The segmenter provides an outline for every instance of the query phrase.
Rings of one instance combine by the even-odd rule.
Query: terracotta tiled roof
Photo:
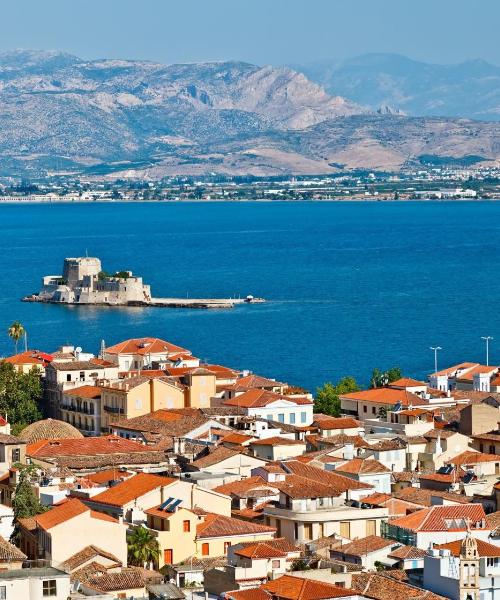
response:
[[[365,483],[361,483],[352,479],[334,472],[324,470],[307,464],[303,464],[297,461],[293,460],[281,463],[285,469],[301,480],[297,479],[292,480],[291,476],[287,476],[285,482],[280,482],[280,489],[294,497],[309,497],[296,494],[305,493],[312,483],[315,483],[329,488],[331,493],[326,496],[337,496],[349,490],[358,489],[373,489],[373,486]],[[300,489],[304,486],[304,490]]]
[[[147,432],[163,436],[181,437],[187,434],[191,431],[209,422],[209,419],[198,409],[193,408],[189,409],[161,409],[148,414],[128,419],[122,419],[114,422],[112,426],[115,430],[120,429],[143,433]]]
[[[160,584],[163,580],[163,576],[159,573],[135,567],[129,567],[119,572],[101,573],[87,575],[83,581],[87,585],[93,589],[103,592],[111,592],[125,590],[132,590],[144,588],[146,584],[156,583]]]
[[[97,557],[101,557],[113,562],[117,566],[122,566],[121,561],[116,556],[97,547],[92,545],[88,545],[80,551],[72,556],[62,563],[63,570],[73,571],[89,561]]]
[[[251,559],[274,558],[286,557],[287,553],[272,546],[264,542],[259,542],[250,544],[234,551],[236,555]]]
[[[223,595],[224,598],[228,600],[270,600],[271,596],[264,590],[260,588],[251,588],[237,591],[225,592]]]
[[[390,473],[390,470],[384,465],[377,460],[373,459],[354,458],[337,467],[336,470],[341,473],[345,473],[361,475],[367,474]]]
[[[313,424],[317,425],[318,428],[322,430],[328,430],[345,429],[358,428],[362,427],[360,422],[353,418],[345,417],[336,418],[330,417],[332,418],[322,418],[318,420],[313,421]]]
[[[51,528],[86,512],[90,512],[90,509],[78,499],[75,498],[54,507],[48,511],[39,515],[34,518],[39,527],[45,530],[51,529]]]
[[[474,375],[481,374],[489,374],[493,375],[499,368],[495,366],[477,365],[463,374],[456,379],[469,382],[473,381]]]
[[[89,502],[121,507],[129,503],[152,490],[167,486],[176,481],[177,479],[145,473],[138,473],[138,474],[92,497]]]
[[[448,462],[455,465],[470,465],[485,462],[500,462],[500,455],[488,454],[479,452],[469,451],[465,451],[460,454],[447,461]]]
[[[398,548],[390,553],[387,557],[403,560],[417,560],[422,559],[426,556],[426,552],[423,550],[414,546],[408,545],[403,545]]]
[[[52,361],[52,355],[35,350],[32,350],[24,352],[3,359],[3,363],[4,362],[17,365],[36,365],[45,366]]]
[[[479,554],[480,557],[500,557],[500,547],[489,543],[478,538],[476,541]],[[450,551],[452,556],[458,557],[460,554],[462,544],[462,540],[457,540],[452,542],[436,545],[434,545],[434,549],[445,549]]]
[[[102,388],[97,386],[89,385],[85,385],[80,387],[65,391],[64,394],[69,396],[73,396],[81,398],[96,399],[101,397]]]
[[[471,498],[464,495],[441,491],[412,487],[411,486],[402,489],[393,494],[395,498],[427,507],[432,506],[432,497],[438,497],[461,504],[467,504],[471,502]]]
[[[486,520],[486,516],[482,505],[470,503],[456,506],[435,506],[417,511],[409,515],[394,520],[390,523],[394,526],[413,531],[466,531],[468,522],[472,530],[483,530],[487,529]]]
[[[108,469],[87,475],[86,478],[92,482],[98,484],[106,484],[112,481],[122,480],[127,479],[132,476],[132,473],[124,472],[119,469],[115,468],[116,469]]]
[[[373,535],[358,539],[352,542],[333,549],[334,552],[339,552],[346,555],[358,556],[362,556],[368,553],[374,552],[394,545],[394,541],[374,535]]]
[[[277,530],[275,528],[256,524],[241,520],[213,513],[207,513],[203,522],[197,525],[197,537],[201,539],[222,537],[226,536],[249,535],[264,533],[273,533]]]
[[[32,444],[36,442],[45,442],[51,439],[63,439],[65,438],[82,439],[83,435],[74,427],[68,423],[58,420],[49,418],[32,423],[25,427],[19,434],[19,438],[28,444]]]
[[[379,600],[446,600],[445,598],[424,589],[416,587],[381,574],[375,573],[357,573],[352,575],[352,581],[351,585],[360,595]]]
[[[105,353],[117,355],[120,354],[135,354],[139,355],[158,354],[168,354],[181,353],[189,355],[190,351],[166,341],[156,338],[146,337],[144,338],[139,338],[126,340],[110,347],[106,348]]]
[[[272,483],[268,483],[261,476],[252,476],[245,479],[224,484],[214,488],[214,491],[226,495],[234,495],[238,496],[252,490],[272,490],[278,492],[277,488],[273,488]]]
[[[62,439],[44,440],[28,445],[26,452],[29,456],[36,458],[47,458],[63,456],[87,456],[105,455],[119,453],[136,453],[145,451],[145,446],[136,442],[118,436],[110,435],[101,437],[89,437],[78,439]]]
[[[369,495],[361,498],[361,502],[374,505],[381,505],[388,500],[392,498],[391,494],[388,494],[376,492]]]
[[[263,407],[269,404],[280,400],[284,400],[293,404],[302,405],[312,405],[313,401],[305,397],[301,398],[294,398],[269,391],[261,389],[252,389],[236,397],[231,399],[224,400],[222,404],[226,406],[234,406],[246,408],[250,408]]]
[[[236,444],[242,445],[255,439],[253,436],[245,434],[234,432],[229,432],[229,434],[224,436],[222,440],[223,443],[227,443]]]
[[[407,406],[411,405],[415,406],[424,405],[428,405],[427,401],[423,400],[417,395],[404,390],[383,387],[344,394],[340,397],[350,400],[368,402],[372,402],[387,405],[395,405],[399,403],[403,406]]]
[[[426,383],[421,381],[410,378],[401,378],[395,381],[394,381],[389,384],[389,387],[409,387],[426,386]]]
[[[356,595],[354,591],[348,588],[342,588],[333,584],[311,579],[305,579],[289,575],[284,575],[261,586],[265,590],[271,593],[274,598],[286,600],[319,600]]]
[[[212,466],[229,458],[239,455],[240,453],[238,450],[229,448],[222,446],[218,446],[212,451],[208,454],[197,459],[192,463],[196,468],[202,469],[207,467]]]
[[[5,562],[22,561],[26,560],[27,556],[19,549],[15,546],[0,536],[0,562]]]
[[[478,365],[478,363],[464,362],[436,372],[432,375],[438,375],[436,376],[443,375],[454,376],[458,370],[469,370],[474,367]]]
[[[228,389],[235,391],[247,391],[251,389],[259,389],[279,387],[285,387],[287,384],[253,374],[240,378],[232,385]]]
[[[398,450],[406,448],[406,443],[402,440],[398,438],[388,440],[381,440],[376,443],[369,446],[369,449],[377,452]]]
[[[255,440],[251,442],[250,446],[276,446],[299,445],[305,445],[304,441],[287,438],[280,436],[273,436],[271,437]]]

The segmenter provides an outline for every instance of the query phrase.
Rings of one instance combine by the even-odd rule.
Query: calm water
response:
[[[420,377],[433,367],[432,345],[441,345],[440,364],[466,360],[484,360],[483,335],[493,335],[491,361],[500,361],[500,203],[361,203],[117,204],[0,206],[0,273],[2,281],[0,303],[0,355],[12,352],[12,343],[4,332],[12,321],[19,318],[29,332],[30,346],[50,351],[67,342],[97,353],[102,337],[109,345],[127,337],[156,336],[181,344],[203,359],[251,370],[311,388],[349,373],[366,382],[373,367],[401,366],[406,374]],[[252,294],[267,297],[268,304],[238,307],[228,311],[202,311],[175,309],[67,307],[21,303],[18,298],[39,289],[41,275],[61,273],[63,257],[83,255],[100,256],[106,270],[130,269],[143,275],[156,296],[220,296]]]

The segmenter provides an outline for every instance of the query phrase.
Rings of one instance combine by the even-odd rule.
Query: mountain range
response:
[[[500,122],[445,117],[403,116],[396,106],[378,111],[361,93],[346,95],[333,91],[335,79],[325,88],[298,70],[287,67],[258,66],[240,62],[226,62],[168,65],[134,60],[82,60],[74,56],[57,52],[16,51],[0,54],[0,175],[36,176],[54,172],[114,177],[162,177],[167,175],[216,173],[266,175],[288,173],[326,173],[355,168],[396,170],[407,164],[420,162],[422,156],[442,162],[473,163],[496,161],[500,156]]]
[[[293,67],[313,80],[323,86],[328,93],[335,93],[375,110],[380,109],[401,112],[414,116],[438,116],[461,117],[485,120],[500,120],[500,68],[480,59],[471,60],[453,65],[443,65],[421,62],[396,54],[368,54],[341,62],[335,61],[322,61]]]

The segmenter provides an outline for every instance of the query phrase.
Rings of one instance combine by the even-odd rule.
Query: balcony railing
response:
[[[104,408],[105,411],[110,413],[117,414],[124,414],[124,410],[123,408],[110,406],[105,405]]]
[[[62,404],[60,408],[67,411],[80,413],[83,414],[92,416],[96,414],[96,412],[95,411],[88,408],[85,408],[72,405],[68,405]]]

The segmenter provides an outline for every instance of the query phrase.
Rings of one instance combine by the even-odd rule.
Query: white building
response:
[[[7,600],[45,600],[48,596],[53,600],[67,600],[70,596],[71,587],[69,574],[56,568],[47,567],[45,568],[39,568],[19,569],[4,571],[0,571],[0,598]]]
[[[424,574],[423,587],[426,589],[454,600],[465,600],[469,597],[473,600],[497,600],[500,596],[500,548],[482,540],[474,538],[469,532],[464,539],[432,547],[424,559]]]

